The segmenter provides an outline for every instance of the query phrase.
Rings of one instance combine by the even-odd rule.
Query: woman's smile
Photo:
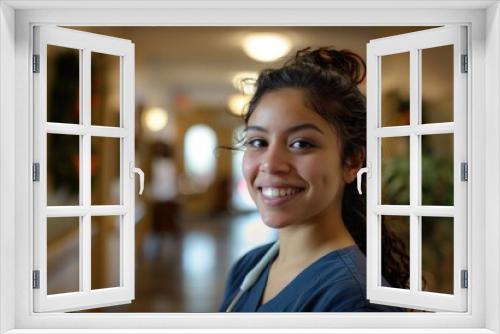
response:
[[[269,206],[279,206],[289,202],[297,198],[304,190],[304,188],[292,187],[282,186],[284,187],[274,187],[268,186],[270,187],[258,187],[262,198],[263,203]]]

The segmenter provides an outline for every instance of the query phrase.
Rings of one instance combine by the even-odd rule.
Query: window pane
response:
[[[91,167],[92,181],[91,190],[92,188],[91,201],[92,205],[117,205],[121,204],[120,187],[120,143],[121,139],[117,138],[99,137],[91,137],[92,159]]]
[[[96,216],[91,218],[91,255],[92,270],[91,275],[91,289],[97,289],[115,287],[120,287],[120,216]]]
[[[382,216],[382,236],[381,240],[382,262],[382,275],[387,281],[382,280],[382,286],[387,286],[404,289],[409,289],[409,279],[410,267],[409,258],[410,236],[410,220],[408,216]]]
[[[426,291],[450,294],[453,294],[453,272],[454,266],[453,255],[453,218],[447,217],[422,217],[422,271],[423,275],[422,290]]]
[[[79,217],[67,217],[63,218],[47,218],[47,294],[55,294],[79,291]]]
[[[388,126],[409,125],[410,115],[409,103],[410,99],[409,91],[410,83],[410,52],[390,55],[381,57],[381,90],[380,94],[381,104],[381,126],[384,127]]]
[[[77,124],[80,122],[79,107],[79,50],[50,45],[47,45],[47,122],[73,123]]]
[[[120,127],[120,57],[116,56],[92,52],[91,55],[91,95],[91,124],[94,125]]]
[[[453,60],[453,45],[445,46],[421,50],[422,78],[421,86],[422,92],[422,123],[453,122],[453,85],[454,81]]]
[[[388,138],[381,138],[382,155],[381,156],[381,204],[394,205],[409,205],[409,153],[410,149],[409,137],[392,137]]]
[[[80,205],[79,194],[79,169],[80,163],[79,136],[73,135],[47,134],[47,206],[70,205]]]
[[[453,134],[440,134],[438,135],[428,135],[422,136],[422,205],[440,205],[453,206],[454,202],[453,185],[454,176],[453,161]]]

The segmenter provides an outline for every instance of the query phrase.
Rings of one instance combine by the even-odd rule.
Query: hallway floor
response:
[[[232,264],[247,251],[255,247],[276,239],[277,235],[275,231],[263,225],[257,212],[231,216],[227,215],[203,220],[193,219],[181,222],[181,234],[178,238],[171,235],[147,235],[141,254],[136,254],[136,281],[135,300],[130,304],[91,310],[93,312],[217,312],[223,296],[225,280]]]

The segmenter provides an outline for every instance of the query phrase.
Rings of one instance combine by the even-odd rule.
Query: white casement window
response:
[[[0,333],[36,333],[59,332],[76,333],[145,332],[246,333],[292,332],[297,333],[500,333],[500,263],[500,205],[500,130],[500,6],[496,0],[464,1],[291,1],[202,1],[163,1],[28,1],[6,0],[0,3]],[[53,27],[56,26],[329,26],[413,26],[446,27],[372,41],[368,46],[368,197],[368,296],[371,301],[436,312],[324,314],[168,314],[58,313],[126,302],[133,300],[133,237],[134,184],[130,172],[134,170],[134,137],[133,44],[127,41]],[[79,106],[78,122],[66,123],[46,118],[46,47],[71,49],[78,54]],[[89,96],[89,58],[95,52],[120,58],[120,123],[112,125],[92,124]],[[453,118],[423,122],[421,100],[425,85],[425,55],[428,50],[451,46],[453,50]],[[51,291],[46,280],[47,225],[55,221],[77,226],[79,245],[77,281],[73,290]],[[445,292],[427,291],[421,279],[425,270],[421,257],[425,242],[422,231],[438,217],[440,226],[451,226],[453,234],[452,289]],[[100,289],[92,286],[90,273],[92,217],[107,218],[120,226],[119,283]],[[78,194],[72,203],[54,203],[47,200],[47,155],[54,139],[70,136],[78,152]],[[89,178],[89,151],[94,137],[119,141],[119,202],[105,204],[92,202]],[[428,202],[420,186],[426,178],[420,163],[426,159],[422,141],[438,136],[452,138],[453,176],[452,201]],[[380,239],[380,223],[395,218],[408,229],[410,288],[390,288],[381,283],[383,245]],[[384,97],[380,93],[386,60],[403,53],[409,59],[410,115],[408,123],[396,125],[384,121]],[[408,200],[404,203],[386,202],[383,175],[387,161],[384,142],[396,140],[405,145]],[[33,55],[38,55],[39,73],[33,73]],[[468,273],[468,288],[462,288],[463,273]],[[462,181],[466,170],[461,166],[468,166],[468,181]],[[38,172],[39,181],[33,181],[32,169]],[[461,65],[468,65],[468,73],[462,73]]]
[[[134,167],[134,46],[130,41],[57,27],[35,27],[33,48],[34,116],[34,220],[33,224],[34,236],[33,280],[34,312],[57,311],[71,311],[130,302],[134,297],[134,174],[139,171]],[[78,76],[75,81],[80,83],[77,88],[78,114],[74,122],[63,122],[49,110],[47,85],[49,69],[48,50],[54,48],[69,50],[76,53],[79,66],[73,71],[69,68],[65,69],[67,73]],[[91,62],[93,52],[118,57],[120,66],[119,121],[113,126],[98,125],[92,118],[91,89]],[[78,235],[79,244],[78,273],[72,289],[62,291],[48,282],[47,249],[47,235],[55,225],[75,225]],[[115,164],[118,176],[117,195],[114,203],[107,205],[96,205],[96,200],[92,197],[91,144],[95,142],[100,143],[104,138],[114,143],[119,152]],[[97,289],[92,287],[91,257],[96,250],[92,246],[92,232],[105,222],[104,218],[114,222],[114,228],[118,236],[119,258],[110,260],[119,264],[116,269],[118,278],[111,286]],[[74,200],[62,202],[48,196],[48,178],[51,166],[48,159],[58,145],[74,146],[78,168],[77,195]],[[70,166],[73,161],[59,161]],[[52,101],[51,108],[59,101]],[[53,84],[65,85],[64,81]]]
[[[467,96],[468,60],[466,27],[450,26],[373,40],[367,45],[367,165],[368,169],[367,210],[367,296],[373,302],[433,311],[456,311],[465,312],[467,308],[467,179]],[[422,250],[425,243],[423,229],[425,224],[444,224],[446,229],[452,232],[453,272],[450,293],[424,291],[422,276]],[[399,219],[409,233],[409,287],[389,287],[384,285],[381,279],[384,262],[381,226],[388,217]],[[445,64],[450,64],[453,95],[448,102],[450,106],[448,116],[441,110],[424,110],[422,97],[428,90],[425,86],[429,84],[425,63],[426,52],[432,52],[436,48],[449,48],[448,58],[443,60]],[[403,77],[409,78],[409,117],[400,124],[396,125],[388,112],[389,107],[381,93],[384,80],[383,66],[387,63],[387,58],[395,55],[407,56],[409,67],[398,69]],[[450,164],[445,166],[445,173],[453,175],[451,186],[434,184],[444,188],[451,195],[451,200],[429,198],[423,186],[426,176],[422,167],[426,152],[421,147],[435,138],[442,143],[449,140],[451,145],[444,153],[451,155]],[[398,159],[407,160],[404,168],[399,168],[399,179],[404,178],[404,192],[410,196],[401,195],[396,198],[384,198],[385,188],[392,186],[382,176],[384,168],[392,167],[385,162],[391,156],[384,151],[399,145],[403,153]],[[437,178],[436,183],[445,182]]]

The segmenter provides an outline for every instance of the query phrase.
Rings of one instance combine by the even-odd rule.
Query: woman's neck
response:
[[[332,251],[354,245],[355,243],[352,237],[340,218],[324,224],[314,223],[316,224],[304,224],[286,227],[280,230],[279,239],[280,237],[280,246],[278,258],[274,262],[281,266],[301,266],[309,264]]]

